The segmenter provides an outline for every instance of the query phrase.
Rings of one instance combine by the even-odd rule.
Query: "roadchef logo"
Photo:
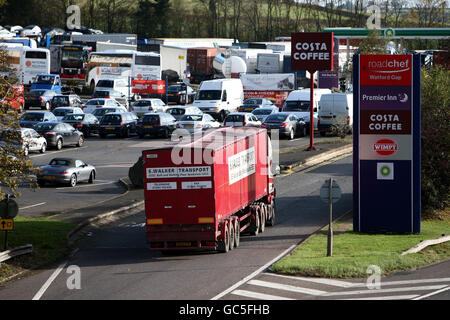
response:
[[[380,139],[373,145],[373,149],[376,153],[380,155],[387,156],[392,155],[396,153],[398,149],[398,145],[394,140],[388,139]]]

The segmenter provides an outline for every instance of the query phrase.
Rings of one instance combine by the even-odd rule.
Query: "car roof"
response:
[[[237,113],[232,113],[228,114],[228,116],[233,115],[252,115],[252,113],[248,112],[235,112]]]

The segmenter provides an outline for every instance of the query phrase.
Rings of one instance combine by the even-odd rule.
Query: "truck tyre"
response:
[[[221,252],[225,253],[229,251],[229,241],[230,241],[229,237],[229,233],[228,228],[225,228],[225,230],[224,239],[218,241],[218,251]]]
[[[252,216],[252,220],[249,228],[250,232],[250,234],[255,236],[258,235],[260,228],[260,221],[261,223],[260,216],[260,208],[256,206],[252,209],[255,211],[254,216]]]
[[[263,233],[265,230],[265,226],[267,214],[266,205],[263,203],[261,203],[260,208],[261,208],[260,217],[260,225],[259,229],[260,233]]]
[[[235,219],[234,228],[234,236],[235,234],[234,244],[235,248],[239,247],[240,241],[240,223],[239,218],[237,218]]]
[[[229,238],[229,249],[230,251],[234,249],[235,245],[235,232],[234,225],[231,221],[229,224],[229,231],[230,229]]]
[[[267,225],[269,226],[273,226],[275,223],[275,206],[274,208],[275,203],[273,201],[272,204],[268,206],[268,210],[269,216],[267,221]]]

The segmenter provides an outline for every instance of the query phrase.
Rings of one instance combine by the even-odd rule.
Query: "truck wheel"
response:
[[[228,228],[225,228],[225,232],[224,239],[218,241],[218,251],[221,252],[225,253],[229,251],[229,233]]]
[[[230,222],[229,225],[230,225],[229,242],[229,250],[233,250],[235,246],[235,233],[234,224]]]
[[[239,218],[237,218],[235,219],[234,228],[234,233],[235,237],[234,242],[234,246],[235,248],[239,247],[240,241],[240,223]]]
[[[261,207],[260,222],[260,226],[259,230],[261,234],[262,233],[265,231],[265,225],[266,221],[267,213],[266,205],[263,203],[261,203],[260,207]]]
[[[275,203],[273,202],[272,204],[268,206],[268,210],[269,216],[267,221],[267,225],[269,226],[273,226],[275,223],[275,206],[274,208]]]
[[[256,207],[254,208],[255,212],[254,220],[253,221],[252,220],[249,228],[250,230],[250,234],[255,236],[258,235],[260,228],[260,221],[261,223],[260,216],[260,208],[258,207]]]

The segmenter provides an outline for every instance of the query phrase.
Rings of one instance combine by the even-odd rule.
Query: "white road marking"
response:
[[[94,184],[78,185],[75,187],[62,187],[54,188],[57,190],[71,189],[75,190],[80,188],[93,187],[103,185],[112,184],[116,182],[114,181],[108,181],[110,182],[98,183]]]
[[[420,300],[437,294],[450,290],[450,286],[444,288],[428,294],[418,297],[412,300]]]
[[[32,158],[52,155],[56,153],[58,153],[70,151],[78,150],[82,149],[87,148],[86,145],[85,147],[81,147],[74,149],[70,148],[72,149],[67,149],[63,150],[55,151],[49,153],[45,153],[31,156],[28,157],[31,158]]]
[[[339,299],[342,300],[410,300],[418,296],[419,295],[401,295],[397,296],[391,296],[373,297],[358,298],[344,299]]]
[[[420,291],[424,291],[441,289],[442,288],[447,286],[445,285],[436,285],[434,286],[427,286],[411,287],[407,287],[387,289],[360,290],[352,291],[348,291],[332,292],[322,295],[328,297],[333,296],[358,295],[370,294],[387,293],[395,292]]]
[[[248,282],[248,284],[258,286],[275,289],[293,292],[297,293],[301,293],[311,295],[318,296],[326,294],[327,292],[319,290],[311,289],[300,287],[288,285],[277,283],[265,281],[257,280],[252,280]]]
[[[62,263],[53,273],[50,277],[35,295],[32,299],[33,300],[40,300],[40,299],[45,292],[50,286],[55,279],[56,279],[60,272],[64,269],[67,264],[67,260],[66,262]]]
[[[236,291],[232,291],[231,294],[237,295],[245,297],[258,299],[263,300],[294,300],[294,299],[278,296],[271,295],[254,292],[245,290],[234,290]]]
[[[425,279],[413,280],[393,281],[383,282],[382,280],[380,283],[381,287],[387,286],[398,285],[418,284],[427,283],[441,283],[450,282],[450,278],[435,278],[433,279]],[[351,285],[351,287],[355,288],[360,287],[365,287],[368,285],[365,283],[356,283]]]
[[[351,287],[355,284],[354,283],[336,280],[329,279],[325,278],[309,278],[305,277],[289,276],[270,273],[264,273],[264,275],[268,275],[278,277],[298,280],[310,282],[322,284],[333,286],[342,287],[346,288]]]
[[[235,284],[221,293],[212,298],[211,300],[217,300],[234,290],[240,286],[253,278],[263,271],[268,267],[285,255],[296,247],[298,246],[294,244],[279,255],[251,274]]]
[[[27,206],[20,208],[19,209],[19,210],[23,210],[34,207],[46,204],[46,202],[41,202],[43,203],[40,203],[32,205]]]

